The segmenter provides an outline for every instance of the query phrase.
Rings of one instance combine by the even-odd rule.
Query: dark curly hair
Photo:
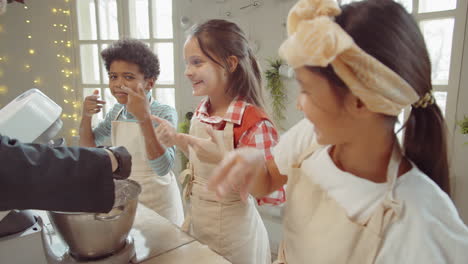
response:
[[[128,62],[133,63],[139,66],[140,72],[144,74],[145,79],[149,78],[153,78],[157,79],[160,73],[160,66],[158,56],[149,48],[147,44],[138,40],[132,39],[123,39],[115,42],[101,52],[101,56],[104,61],[106,69],[109,72],[111,65],[113,61],[120,60]]]

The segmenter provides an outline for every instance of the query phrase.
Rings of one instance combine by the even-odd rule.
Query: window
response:
[[[77,14],[76,19],[78,27],[78,50],[80,66],[82,94],[83,98],[93,93],[96,88],[100,91],[101,98],[107,102],[103,110],[93,117],[93,126],[99,122],[116,102],[109,89],[107,73],[100,55],[101,51],[117,39],[127,37],[141,40],[148,44],[159,57],[161,73],[152,91],[154,98],[164,104],[175,106],[174,49],[174,44],[172,18],[172,0],[127,0],[123,1],[111,0],[81,0],[76,2]]]

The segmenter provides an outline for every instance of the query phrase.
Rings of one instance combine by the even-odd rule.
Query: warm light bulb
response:
[[[66,99],[64,99],[64,103],[68,103],[70,102]]]
[[[69,88],[69,87],[65,85],[64,84],[63,89],[68,90]]]
[[[26,20],[26,23],[30,23],[30,20]]]
[[[67,43],[66,45],[67,47],[71,47],[72,46],[71,43]]]
[[[28,9],[28,8],[25,4],[24,9]]]
[[[4,85],[0,85],[0,94],[6,94],[8,91],[8,87]]]
[[[30,35],[28,35],[27,38],[30,39],[33,37]]]
[[[33,55],[34,53],[35,55],[35,50],[33,49],[29,49],[29,54]]]
[[[52,12],[55,13],[57,13],[57,9],[56,8],[52,8]]]
[[[26,64],[25,67],[25,69],[29,70],[31,67],[29,64]]]

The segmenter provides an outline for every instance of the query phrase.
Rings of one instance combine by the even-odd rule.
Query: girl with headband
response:
[[[252,149],[237,149],[226,156],[211,178],[209,187],[222,197],[232,189],[240,189],[243,198],[249,193],[260,198],[286,183],[286,205],[283,218],[283,239],[276,263],[360,263],[468,263],[468,232],[450,198],[450,191],[445,121],[432,95],[430,61],[423,37],[416,23],[401,5],[391,0],[368,0],[339,7],[333,0],[301,0],[290,10],[287,27],[289,35],[279,49],[280,56],[294,68],[300,88],[297,105],[306,117],[284,134],[273,151],[274,160],[264,161],[261,154]],[[398,116],[405,107],[412,108],[404,128],[403,143],[400,144],[394,131]]]

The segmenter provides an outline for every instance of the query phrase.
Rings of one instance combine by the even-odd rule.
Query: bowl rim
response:
[[[120,180],[114,179],[113,183],[114,182],[115,184],[115,181],[125,181],[137,187],[137,196],[136,194],[135,198],[129,199],[127,203],[128,203],[135,200],[135,199],[138,200],[138,196],[141,194],[142,190],[142,189],[141,185],[137,182],[133,180],[129,179],[122,179]],[[59,211],[51,210],[47,212],[56,214],[75,215],[90,215],[101,214],[103,213],[95,212],[75,212]],[[114,199],[114,203],[111,209],[116,208],[123,205],[115,205],[115,197]],[[114,187],[115,189],[115,185],[114,183]]]

